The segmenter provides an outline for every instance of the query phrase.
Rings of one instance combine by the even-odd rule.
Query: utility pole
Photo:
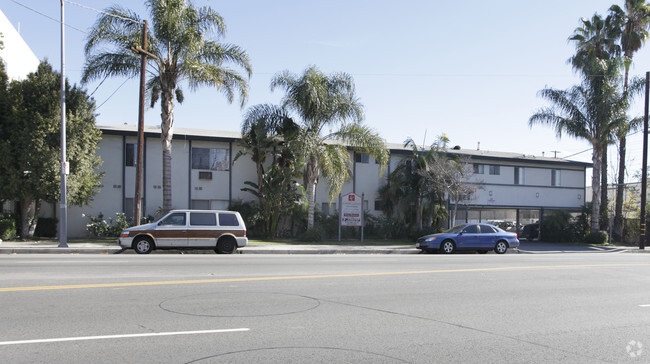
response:
[[[147,46],[147,21],[145,20],[143,25],[142,36],[142,48],[137,48],[133,50],[141,55],[141,67],[140,88],[139,107],[138,130],[137,155],[136,168],[135,194],[134,199],[133,213],[134,225],[140,225],[142,210],[142,198],[141,198],[143,174],[143,158],[144,136],[144,111],[146,74]]]
[[[61,75],[61,121],[60,140],[61,156],[60,165],[61,169],[60,174],[61,193],[60,202],[59,231],[59,238],[60,242],[58,246],[59,247],[67,248],[67,197],[66,176],[68,169],[66,151],[66,109],[65,86],[65,53],[64,10],[64,0],[61,0]]]
[[[645,84],[646,88],[645,97],[644,127],[643,138],[642,163],[641,190],[641,201],[640,224],[639,249],[644,250],[646,242],[646,206],[647,182],[648,134],[648,120],[650,93],[650,72],[646,72],[646,79]]]

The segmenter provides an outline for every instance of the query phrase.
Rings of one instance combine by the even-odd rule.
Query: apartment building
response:
[[[522,224],[538,221],[545,212],[557,209],[579,212],[584,204],[586,189],[585,173],[590,164],[555,158],[530,156],[512,153],[459,149],[451,149],[448,153],[469,157],[474,165],[471,181],[479,187],[467,201],[460,201],[456,222],[505,221]],[[237,199],[248,201],[255,199],[250,193],[241,191],[245,181],[256,181],[256,167],[249,157],[243,156],[233,163],[234,156],[243,149],[238,144],[242,133],[219,131],[175,128],[172,155],[172,208],[226,209],[231,201]],[[97,152],[104,162],[99,171],[105,172],[101,190],[87,207],[68,206],[68,235],[73,238],[86,236],[85,224],[89,221],[85,216],[101,214],[108,217],[122,211],[131,217],[135,186],[137,143],[137,130],[135,126],[100,126],[103,135]],[[380,167],[372,156],[351,151],[352,171],[351,178],[343,187],[342,194],[353,192],[364,195],[364,209],[370,213],[381,214],[376,191],[386,182],[386,176],[412,151],[398,144],[389,144],[390,160],[388,167],[380,175]],[[162,208],[162,151],[159,127],[146,127],[144,148],[143,215],[154,215]],[[317,187],[316,200],[318,208],[327,213],[333,213],[337,207],[336,201],[330,204],[326,179],[322,179]]]

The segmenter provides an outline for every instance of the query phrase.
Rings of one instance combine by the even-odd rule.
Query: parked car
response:
[[[524,226],[521,233],[521,237],[522,239],[526,239],[530,241],[534,239],[538,239],[539,237],[540,229],[540,225],[539,223],[536,223],[532,224],[528,224]]]
[[[248,242],[245,224],[239,213],[232,211],[202,210],[173,210],[154,223],[132,227],[124,230],[119,237],[119,245],[124,248],[131,248],[140,254],[147,254],[156,249],[175,248],[191,248],[212,249],[221,254],[231,254],[238,248],[246,246]]]
[[[475,250],[481,253],[486,253],[490,250],[494,250],[497,254],[504,254],[510,248],[516,248],[520,245],[516,233],[510,233],[492,225],[471,223],[457,226],[445,232],[436,234],[427,235],[417,239],[415,247],[427,252],[438,251],[449,254],[462,250]]]

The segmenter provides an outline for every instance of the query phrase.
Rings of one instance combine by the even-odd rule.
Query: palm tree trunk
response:
[[[619,165],[618,178],[616,190],[615,212],[613,229],[612,234],[618,240],[622,242],[624,238],[622,233],[623,221],[622,211],[624,199],[625,166],[626,148],[626,136],[623,134],[619,139]]]
[[[599,222],[600,226],[600,230],[607,230],[609,225],[608,220],[608,177],[607,173],[608,169],[608,158],[607,147],[606,145],[602,155],[601,180],[601,189],[600,210],[600,214],[601,214]]]
[[[312,229],[314,225],[315,196],[316,192],[316,187],[318,179],[318,160],[316,154],[311,154],[305,169],[305,174],[304,176],[306,184],[306,190],[308,202],[308,213],[307,228]]]
[[[174,106],[173,91],[163,86],[163,91],[161,94],[161,120],[162,118],[161,129],[162,155],[163,161],[163,211],[166,213],[172,209],[172,182],[171,178],[172,174],[172,150],[173,128],[173,110]]]
[[[422,201],[422,197],[418,196],[416,200],[416,226],[418,231],[422,231],[422,225],[423,227],[422,220],[422,208],[423,210]]]
[[[619,134],[619,164],[618,177],[616,189],[616,195],[615,208],[614,221],[612,235],[619,241],[624,242],[623,227],[623,219],[622,212],[624,196],[624,190],[626,163],[626,137],[627,130]],[[627,100],[627,95],[629,71],[629,64],[625,63],[625,70],[623,95]]]
[[[592,155],[593,170],[592,175],[592,202],[591,225],[591,232],[593,233],[598,231],[600,226],[599,221],[600,216],[601,182],[602,153],[601,147],[596,144],[594,144]]]

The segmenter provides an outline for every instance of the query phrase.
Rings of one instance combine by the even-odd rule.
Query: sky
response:
[[[240,0],[236,1],[194,0],[196,6],[210,6],[225,19],[228,34],[221,41],[238,45],[248,51],[253,69],[247,103],[241,108],[238,99],[230,105],[218,90],[206,87],[192,92],[184,84],[185,101],[175,108],[175,127],[238,131],[246,109],[252,105],[267,103],[280,104],[283,90],[270,91],[270,81],[274,74],[286,70],[299,75],[312,64],[325,73],[346,72],[354,78],[357,94],[365,108],[365,122],[389,143],[403,143],[409,136],[422,145],[429,146],[444,132],[452,144],[463,148],[560,157],[578,161],[591,162],[590,144],[567,136],[558,139],[554,130],[544,125],[528,126],[529,117],[548,103],[536,94],[545,87],[567,89],[581,81],[566,61],[575,53],[575,46],[567,40],[584,17],[590,18],[596,12],[604,15],[612,4],[623,5],[623,0],[548,0],[544,1],[494,0],[439,1],[435,0],[336,0],[320,1],[298,0]],[[47,59],[57,71],[61,69],[60,0],[3,0],[0,8],[40,60]],[[65,72],[70,82],[78,84],[85,59],[83,50],[88,32],[99,14],[90,8],[101,10],[116,4],[134,10],[144,19],[151,19],[143,1],[103,0],[65,0]],[[83,86],[92,94],[98,105],[97,125],[138,124],[138,77],[131,80],[116,78],[94,81]],[[642,132],[628,137],[628,181],[637,181],[633,176],[641,168]],[[634,55],[631,75],[643,77],[650,68],[650,49],[649,45]],[[160,103],[145,113],[145,125],[160,125]],[[610,178],[614,179],[618,155],[616,146],[609,149]],[[641,97],[630,109],[631,116],[643,115],[643,101]]]

